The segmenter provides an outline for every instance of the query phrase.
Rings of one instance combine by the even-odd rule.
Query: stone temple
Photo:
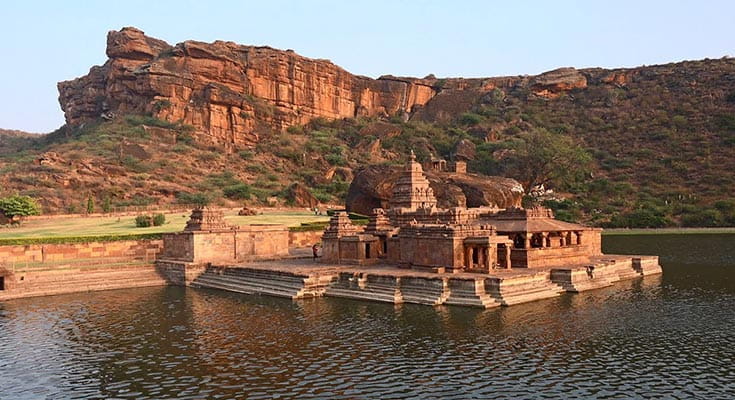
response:
[[[610,286],[621,280],[662,273],[657,256],[606,255],[601,252],[601,230],[556,220],[549,208],[440,208],[422,168],[413,154],[395,183],[388,209],[373,209],[366,226],[355,225],[345,212],[335,213],[321,236],[323,251],[318,261],[303,252],[303,240],[284,226],[266,225],[230,226],[225,223],[221,212],[205,209],[194,210],[184,232],[165,234],[157,266],[162,276],[173,284],[251,294],[260,294],[297,299],[322,296],[377,301],[397,304],[452,305],[488,308],[511,305],[559,296],[565,292],[578,292]],[[310,244],[317,240],[317,236],[309,236]]]
[[[420,164],[413,154],[394,187],[389,210],[374,209],[365,228],[354,226],[345,212],[334,215],[323,237],[323,261],[328,262],[358,264],[362,265],[388,262],[403,268],[436,272],[466,272],[489,273],[496,269],[533,268],[587,264],[601,255],[601,229],[556,220],[549,208],[535,207],[531,209],[513,208],[501,210],[493,207],[471,208],[458,207],[446,209],[438,208],[436,199]]]

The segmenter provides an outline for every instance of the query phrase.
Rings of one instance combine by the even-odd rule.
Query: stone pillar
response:
[[[567,234],[566,243],[567,245],[571,245],[575,243],[576,242],[572,240],[572,231],[569,231]]]
[[[483,247],[482,251],[483,257],[483,269],[484,269],[488,271],[493,267],[489,264],[491,259],[489,255],[490,253],[490,249],[488,245],[487,247]]]
[[[566,236],[564,232],[560,232],[560,247],[562,247],[566,246]]]
[[[577,238],[577,245],[581,245],[582,243],[582,237],[583,233],[582,231],[578,231],[576,232]]]
[[[539,235],[541,235],[541,247],[544,248],[552,246],[549,240],[549,233],[547,232],[543,232]]]
[[[530,249],[531,247],[530,242],[530,238],[528,233],[526,233],[523,235],[524,241],[524,249]]]
[[[472,247],[467,245],[466,244],[464,249],[465,257],[465,267],[467,268],[471,268],[472,266]]]
[[[506,244],[505,247],[505,255],[506,265],[506,269],[510,269],[511,267],[511,253],[512,249],[511,246],[510,246]]]

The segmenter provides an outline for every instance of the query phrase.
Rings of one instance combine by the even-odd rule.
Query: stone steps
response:
[[[14,283],[12,288],[5,291],[0,291],[0,300],[22,297],[28,297],[52,295],[79,292],[154,286],[163,286],[168,283],[154,268],[144,268],[108,271],[103,269],[99,270],[79,272],[69,271],[62,273],[57,272],[40,274],[24,274],[26,279]]]
[[[443,304],[449,295],[445,280],[441,278],[429,278],[405,277],[401,278],[400,287],[404,302],[411,303],[429,305],[436,305]]]
[[[315,274],[311,276],[278,271],[272,271],[247,268],[223,268],[211,267],[191,282],[191,287],[215,288],[249,294],[262,294],[295,299],[306,297],[316,297],[322,295],[333,278],[331,275]]]
[[[558,285],[550,280],[548,274],[539,274],[529,276],[505,278],[490,278],[485,280],[485,286],[487,293],[503,305],[507,306],[555,297],[559,296],[564,290]]]
[[[379,276],[376,277],[348,272],[339,273],[338,279],[329,286],[325,292],[326,296],[385,302],[397,304],[404,302],[398,289],[396,278],[384,280]]]
[[[218,289],[233,292],[248,294],[260,294],[293,299],[299,298],[299,293],[301,289],[288,288],[269,286],[257,285],[245,280],[204,273],[197,278],[190,284],[191,287],[200,288]]]
[[[449,305],[466,306],[489,308],[500,306],[501,304],[486,293],[483,279],[456,279],[450,278],[448,281],[448,288],[449,294],[443,304]]]

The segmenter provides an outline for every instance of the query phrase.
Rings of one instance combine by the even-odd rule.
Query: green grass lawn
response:
[[[24,221],[22,225],[17,227],[0,226],[0,239],[65,237],[76,236],[126,235],[135,234],[174,232],[183,230],[190,213],[185,211],[177,213],[166,213],[166,222],[162,226],[145,228],[137,228],[134,221],[136,216],[114,217],[88,217],[47,219]],[[236,210],[225,211],[225,220],[231,225],[264,224],[283,224],[291,227],[298,226],[302,223],[328,221],[329,217],[325,216],[316,216],[312,213],[295,211],[291,212],[276,212],[253,216],[238,216]]]

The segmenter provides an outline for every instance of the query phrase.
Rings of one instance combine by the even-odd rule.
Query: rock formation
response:
[[[239,148],[251,146],[257,142],[259,131],[264,128],[282,129],[290,125],[304,123],[315,117],[338,118],[362,116],[393,115],[402,112],[411,112],[416,105],[424,105],[435,93],[431,81],[412,78],[382,77],[378,80],[353,75],[328,61],[305,58],[291,51],[281,51],[266,47],[244,46],[229,42],[217,41],[210,44],[190,40],[173,46],[162,41],[145,36],[142,31],[130,27],[108,33],[107,52],[109,59],[104,65],[92,67],[88,75],[58,84],[60,95],[59,100],[68,124],[77,124],[102,117],[107,118],[130,113],[148,113],[160,119],[194,126],[198,138],[204,142]]]
[[[188,41],[172,46],[161,40],[148,37],[139,29],[129,27],[108,33],[106,54],[109,58],[105,65],[92,67],[86,76],[58,83],[60,103],[68,125],[76,125],[101,118],[109,119],[128,114],[149,114],[159,119],[194,126],[197,141],[232,149],[252,147],[262,134],[297,124],[303,124],[316,117],[333,119],[366,116],[398,116],[434,121],[447,121],[467,110],[490,90],[529,84],[536,94],[553,98],[563,91],[586,86],[585,76],[572,68],[564,68],[534,77],[464,78],[437,79],[432,74],[422,79],[387,75],[374,79],[353,75],[329,61],[303,57],[290,50],[282,51],[267,47],[246,46],[224,41],[209,43]]]
[[[523,189],[517,181],[509,178],[481,176],[472,174],[461,174],[423,170],[438,201],[437,206],[441,208],[462,207],[496,206],[504,208],[520,205],[523,194]],[[369,215],[373,208],[387,208],[392,195],[393,185],[402,171],[402,166],[380,165],[373,165],[361,169],[356,173],[348,192],[346,200],[346,206],[348,211]]]

